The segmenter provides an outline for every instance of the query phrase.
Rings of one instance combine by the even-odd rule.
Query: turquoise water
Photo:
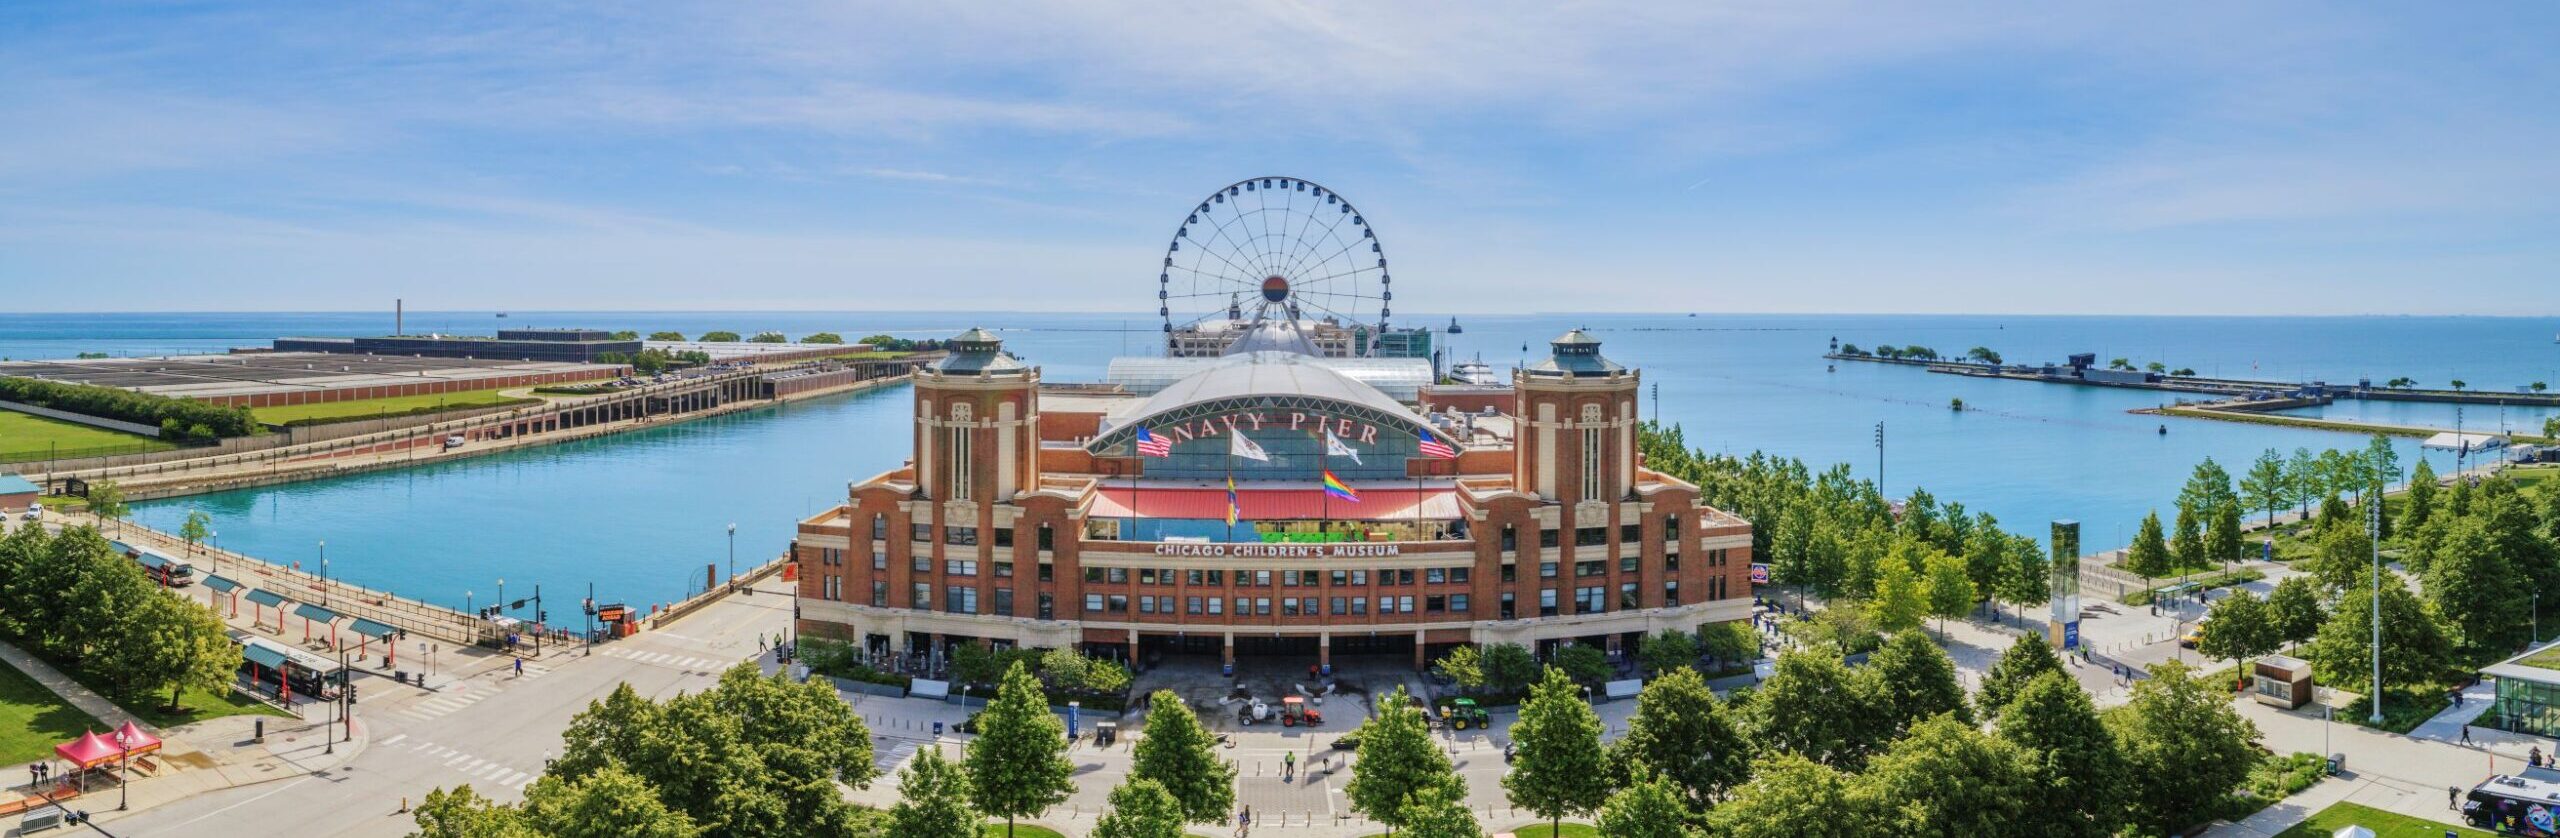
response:
[[[1660,384],[1658,413],[1706,449],[1738,453],[1759,449],[1876,475],[1875,423],[1887,423],[1885,487],[1898,496],[1918,485],[2037,536],[2051,518],[2081,519],[2091,546],[2121,543],[2145,511],[2168,502],[2196,461],[2210,455],[2238,470],[2262,449],[2361,447],[2365,439],[2342,433],[2198,420],[2162,420],[2124,412],[2159,402],[2157,393],[1936,376],[1911,367],[1849,363],[1829,372],[1820,356],[1833,337],[1863,345],[1922,343],[1951,354],[1982,344],[2014,360],[2056,360],[2076,350],[2191,367],[2210,375],[2341,382],[2409,376],[2431,384],[2462,377],[2477,389],[2508,389],[2537,380],[2560,384],[2552,321],[2520,318],[1909,317],[1905,316],[1666,315],[1467,317],[1455,351],[1505,368],[1573,325],[1594,329],[1610,357],[1645,369],[1648,384]],[[214,513],[223,545],[283,560],[313,561],[324,538],[335,574],[440,602],[485,601],[502,576],[512,598],[534,580],[550,592],[597,582],[601,596],[641,602],[679,598],[708,562],[725,561],[725,525],[736,521],[741,561],[783,550],[795,518],[840,496],[846,483],[899,465],[909,453],[904,388],[574,444],[408,471],[145,503],[142,520],[169,527],[195,506]],[[509,324],[608,328],[867,333],[942,338],[974,324],[994,328],[1053,381],[1094,381],[1114,354],[1145,352],[1156,335],[1147,317],[1073,314],[765,313],[516,313]],[[362,334],[388,330],[385,314],[240,315],[0,315],[0,354],[155,351],[172,344],[217,349],[283,333]],[[2346,403],[2328,410],[2379,410],[2374,419],[2451,426],[2450,409]],[[488,313],[411,315],[412,330],[486,331],[498,322]],[[2404,460],[2418,454],[2413,441],[2399,442]],[[2465,424],[2495,419],[2474,407]],[[1446,324],[1442,315],[1408,322]]]

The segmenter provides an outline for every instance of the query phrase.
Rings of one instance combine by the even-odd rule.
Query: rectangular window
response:
[[[911,524],[911,540],[918,542],[932,542],[932,528],[929,522]]]
[[[1638,564],[1640,560],[1640,555],[1631,554],[1620,557],[1619,564],[1619,571],[1626,573],[1633,573],[1638,571]]]
[[[1267,570],[1254,571],[1254,580],[1252,584],[1259,587],[1269,587],[1272,583],[1272,572]]]
[[[1425,569],[1424,581],[1429,584],[1442,584],[1447,582],[1447,569],[1437,567]]]
[[[1416,576],[1414,570],[1409,568],[1393,571],[1395,578],[1393,584],[1404,585],[1411,585],[1415,583]]]
[[[1424,608],[1426,613],[1435,614],[1445,613],[1447,606],[1447,597],[1442,595],[1429,595],[1424,598]]]
[[[1540,563],[1539,570],[1539,577],[1551,579],[1556,577],[1558,573],[1559,563],[1552,561]]]
[[[1129,580],[1129,571],[1125,568],[1105,568],[1106,580],[1112,584],[1126,584]]]
[[[1664,543],[1677,544],[1680,540],[1680,515],[1669,515],[1662,518],[1663,536]]]
[[[1347,603],[1345,597],[1336,596],[1330,598],[1329,605],[1329,614],[1338,616],[1346,614]]]
[[[1209,597],[1206,601],[1208,615],[1222,615],[1225,599],[1220,597]]]
[[[945,590],[945,611],[950,613],[969,614],[977,614],[977,591],[974,587],[952,586]]]
[[[1150,568],[1144,568],[1139,570],[1139,583],[1143,585],[1151,585],[1156,584],[1158,579],[1157,570]]]
[[[1037,596],[1037,618],[1044,620],[1054,619],[1054,598],[1052,594],[1042,593]]]
[[[1540,590],[1539,605],[1539,617],[1553,617],[1558,615],[1558,590],[1550,588]]]
[[[1281,600],[1282,604],[1282,615],[1289,617],[1299,616],[1299,600],[1295,597],[1286,597]]]
[[[1506,583],[1515,582],[1517,578],[1517,571],[1516,564],[1512,563],[1505,563],[1500,566],[1499,581]]]
[[[1037,579],[1042,582],[1051,582],[1055,581],[1055,567],[1053,563],[1047,562],[1042,562],[1038,564]]]
[[[1252,612],[1251,602],[1251,598],[1247,597],[1234,597],[1234,614],[1240,617],[1251,616]]]
[[[1670,552],[1665,554],[1664,561],[1664,566],[1667,571],[1676,573],[1680,568],[1680,557],[1678,553],[1674,552]]]
[[[1603,527],[1579,527],[1575,532],[1575,545],[1580,546],[1604,546],[1607,542],[1607,529]]]
[[[1330,584],[1337,587],[1344,586],[1347,584],[1348,575],[1346,571],[1342,570],[1334,570],[1330,572]]]
[[[1368,614],[1368,599],[1365,597],[1354,597],[1350,599],[1351,610],[1351,614],[1357,616],[1362,616]]]
[[[910,607],[916,610],[931,610],[933,604],[932,599],[932,586],[928,583],[912,583]]]
[[[1221,587],[1225,585],[1225,573],[1223,570],[1213,569],[1207,572],[1207,585],[1217,587]]]
[[[1576,589],[1576,614],[1592,613],[1603,613],[1607,610],[1606,592],[1603,586],[1587,586]]]
[[[1186,585],[1195,586],[1199,586],[1203,584],[1203,570],[1193,569],[1185,572]]]
[[[975,546],[978,542],[978,531],[976,527],[944,527],[945,544],[967,546]]]
[[[1267,597],[1256,598],[1255,607],[1255,614],[1258,616],[1269,616],[1272,612],[1272,600]]]
[[[1632,582],[1625,582],[1620,585],[1619,606],[1620,610],[1633,610],[1641,607],[1638,600],[1638,583]]]
[[[1191,615],[1200,615],[1204,613],[1203,597],[1197,596],[1188,596],[1185,602],[1185,613]]]
[[[1621,526],[1619,541],[1624,544],[1636,544],[1641,542],[1641,529],[1640,524],[1629,523]]]
[[[1362,570],[1351,571],[1351,580],[1350,584],[1354,586],[1364,586],[1368,585],[1368,571]]]
[[[1447,607],[1451,613],[1464,614],[1470,610],[1471,594],[1453,594],[1448,597]]]
[[[1139,612],[1143,614],[1151,614],[1155,613],[1155,602],[1153,596],[1142,595],[1138,597]]]
[[[1585,502],[1602,500],[1603,449],[1602,444],[1603,429],[1596,427],[1584,427],[1582,431],[1582,477],[1581,496]]]
[[[1576,576],[1594,576],[1601,575],[1605,570],[1606,563],[1602,561],[1582,561],[1577,563]]]
[[[1502,528],[1500,534],[1500,544],[1499,549],[1504,552],[1515,552],[1518,548],[1518,538],[1516,525],[1506,524]]]
[[[994,615],[1010,617],[1014,615],[1014,606],[1015,592],[1009,588],[999,588],[994,591],[993,602],[993,611]]]
[[[1104,606],[1104,600],[1102,594],[1085,594],[1085,610],[1090,613],[1098,613],[1102,611]]]
[[[928,573],[932,570],[930,553],[926,551],[917,551],[911,555],[911,571],[918,573]]]
[[[1010,578],[1014,576],[1014,563],[1007,561],[1005,562],[993,562],[993,573],[996,578]]]
[[[1450,582],[1464,584],[1471,582],[1471,567],[1462,566],[1450,569]]]
[[[976,560],[946,559],[945,564],[945,571],[946,575],[967,576],[976,576],[978,571],[978,564]]]
[[[884,541],[888,538],[887,534],[888,526],[887,515],[872,515],[871,520],[871,539],[875,541]]]
[[[1044,523],[1039,526],[1037,533],[1036,549],[1043,551],[1050,551],[1054,549],[1054,541],[1053,530],[1049,524]]]
[[[876,571],[885,571],[887,566],[887,553],[885,549],[875,549],[872,554],[872,569]]]
[[[1679,582],[1674,580],[1664,583],[1664,606],[1669,607],[1675,607],[1681,604],[1679,594]]]
[[[1001,547],[1013,547],[1015,542],[1013,527],[998,527],[993,531],[994,541],[994,546]]]
[[[1399,610],[1403,613],[1415,613],[1416,609],[1416,598],[1413,596],[1402,596],[1397,598]]]
[[[1129,609],[1129,596],[1120,594],[1106,595],[1106,611],[1113,613],[1127,613]]]
[[[888,583],[883,580],[875,580],[872,584],[872,599],[871,603],[874,607],[889,608]]]
[[[1516,619],[1516,594],[1509,592],[1502,592],[1498,602],[1498,619],[1505,620]]]
[[[1550,527],[1541,529],[1539,537],[1539,547],[1544,548],[1556,548],[1559,543],[1559,535],[1555,528]]]

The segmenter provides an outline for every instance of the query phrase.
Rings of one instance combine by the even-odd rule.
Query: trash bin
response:
[[[2337,775],[2343,772],[2346,759],[2345,755],[2341,752],[2331,754],[2328,761],[2328,774]]]

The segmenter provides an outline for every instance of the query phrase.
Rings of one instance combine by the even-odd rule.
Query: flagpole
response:
[[[1320,522],[1318,540],[1320,542],[1329,535],[1330,513],[1329,509],[1331,493],[1329,486],[1325,485],[1325,479],[1329,474],[1329,459],[1330,437],[1329,430],[1319,430],[1319,457],[1320,473],[1319,477],[1320,505]]]

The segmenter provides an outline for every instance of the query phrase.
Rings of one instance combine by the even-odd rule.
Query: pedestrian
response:
[[[514,659],[514,672],[515,676],[520,678],[523,674],[524,670],[524,661],[520,656]]]
[[[2457,808],[2457,802],[2459,798],[2460,792],[2459,788],[2455,786],[2448,786],[2448,808],[2451,809]]]
[[[2469,725],[2466,723],[2461,726],[2461,741],[2465,744],[2473,744]]]
[[[761,653],[767,649],[767,636],[759,632],[759,652]]]
[[[1294,777],[1295,771],[1295,756],[1294,751],[1289,751],[1284,754],[1284,779]]]

